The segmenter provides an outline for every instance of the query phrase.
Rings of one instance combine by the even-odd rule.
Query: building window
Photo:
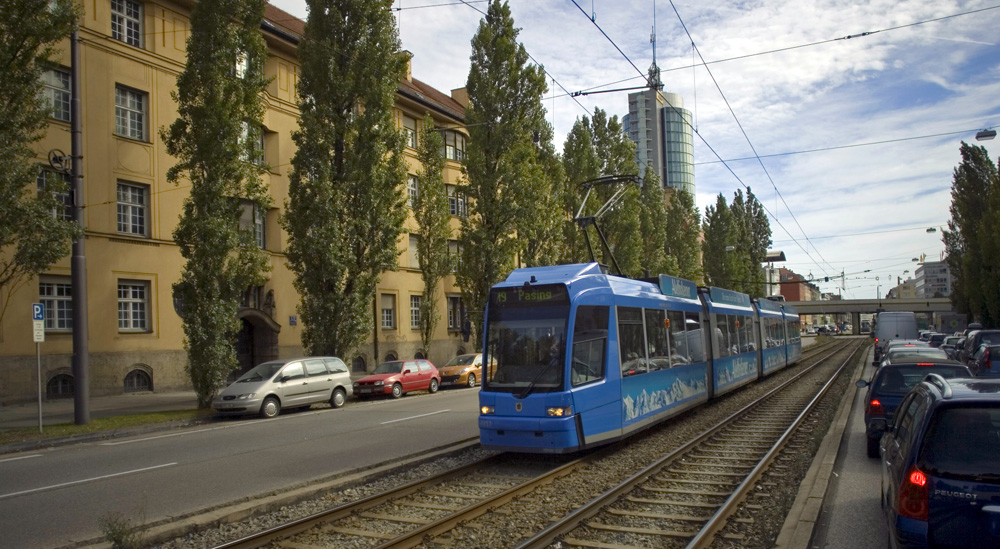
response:
[[[449,212],[452,216],[467,217],[467,200],[463,190],[456,186],[450,185],[446,187],[449,201]]]
[[[67,332],[73,329],[72,287],[70,281],[60,278],[42,279],[39,284],[39,300],[44,308],[44,324],[46,332]]]
[[[65,71],[57,69],[48,69],[43,72],[42,80],[43,86],[43,96],[52,109],[51,117],[57,120],[65,122],[71,122],[70,111],[71,91],[70,74]]]
[[[450,296],[447,298],[448,316],[448,330],[460,330],[462,317],[461,312],[461,298],[457,296]]]
[[[415,330],[422,328],[421,309],[421,296],[410,296],[410,320],[411,328]]]
[[[124,183],[119,182],[117,188],[117,228],[119,233],[132,235],[147,236],[148,200],[148,188],[144,186]]]
[[[449,265],[449,272],[456,272],[458,264],[460,260],[460,250],[461,250],[459,241],[455,240],[449,240],[448,243]]]
[[[65,221],[74,221],[74,214],[73,197],[70,179],[69,175],[45,168],[41,168],[39,172],[37,179],[38,192],[53,192],[58,205],[51,212],[53,217]]]
[[[112,23],[112,38],[137,47],[142,47],[142,5],[138,2],[130,0],[111,0]]]
[[[151,379],[148,373],[140,369],[135,369],[127,374],[124,381],[124,393],[137,392],[145,392],[153,390]]]
[[[414,175],[408,175],[407,188],[409,204],[411,209],[415,207],[416,202],[418,195],[418,177]]]
[[[444,154],[447,159],[461,162],[464,160],[465,148],[465,135],[456,131],[443,131],[442,135],[444,147]]]
[[[420,269],[419,244],[419,235],[409,234],[409,245],[408,247],[410,268],[416,269]]]
[[[241,159],[245,162],[251,162],[259,166],[265,165],[265,139],[266,130],[263,126],[259,126],[256,132],[251,132],[252,124],[248,121],[244,121],[241,130]]]
[[[240,51],[237,55],[235,62],[234,61],[233,73],[237,78],[242,79],[246,77],[249,68],[248,57],[245,51]]]
[[[261,249],[266,249],[266,209],[257,206],[253,201],[246,199],[239,199],[240,205],[239,229],[247,231],[253,230],[254,243]]]
[[[416,121],[414,118],[404,115],[403,118],[403,123],[405,135],[405,146],[411,148],[415,149],[417,146]]]
[[[396,325],[395,320],[395,296],[391,294],[381,294],[381,327],[384,329],[395,329]]]
[[[254,235],[257,246],[261,249],[266,249],[265,217],[265,213],[262,208],[254,208]]]
[[[115,102],[116,134],[122,136],[138,140],[146,140],[146,111],[147,97],[145,93],[118,86],[116,86],[115,95]]]
[[[149,283],[142,281],[123,281],[118,283],[118,321],[119,331],[138,332],[144,332],[149,331],[149,318],[148,314],[149,306]]]
[[[72,398],[74,395],[74,390],[73,377],[66,374],[58,374],[48,381],[46,385],[46,395],[49,399]]]

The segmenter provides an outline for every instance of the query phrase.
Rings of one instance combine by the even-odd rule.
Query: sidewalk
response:
[[[149,392],[135,393],[90,398],[90,418],[93,419],[134,414],[197,409],[197,398],[194,391],[154,393]],[[38,428],[38,406],[37,401],[33,403],[19,404],[0,407],[0,430],[19,428]],[[75,422],[74,398],[42,401],[43,426]]]

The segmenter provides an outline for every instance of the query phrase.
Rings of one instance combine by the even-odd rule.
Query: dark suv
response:
[[[888,524],[890,547],[1000,547],[1000,403],[1000,379],[947,379],[931,373],[905,396],[880,443],[882,458],[882,502]]]
[[[973,366],[973,356],[983,343],[1000,344],[1000,330],[977,330],[969,332],[963,347],[958,350],[958,354],[959,360],[971,367]]]

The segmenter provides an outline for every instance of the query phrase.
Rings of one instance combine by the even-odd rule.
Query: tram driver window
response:
[[[646,369],[645,363],[646,353],[643,329],[643,322],[642,309],[636,308],[619,307],[617,311],[619,328],[619,358],[623,377],[644,373]]]
[[[608,307],[594,306],[580,306],[577,310],[573,338],[573,344],[571,372],[571,386],[577,386],[599,380],[604,377],[605,353],[608,334],[608,323],[609,311]]]

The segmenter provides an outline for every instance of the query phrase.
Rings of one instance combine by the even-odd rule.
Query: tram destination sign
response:
[[[562,284],[493,288],[491,292],[490,304],[494,306],[509,307],[526,307],[568,304],[569,300],[566,286]]]
[[[697,299],[697,285],[690,281],[683,279],[661,274],[659,277],[659,282],[661,291],[664,295],[679,298],[692,300]]]
[[[751,308],[750,299],[748,295],[726,289],[715,287],[710,287],[710,296],[713,303],[733,306]]]

